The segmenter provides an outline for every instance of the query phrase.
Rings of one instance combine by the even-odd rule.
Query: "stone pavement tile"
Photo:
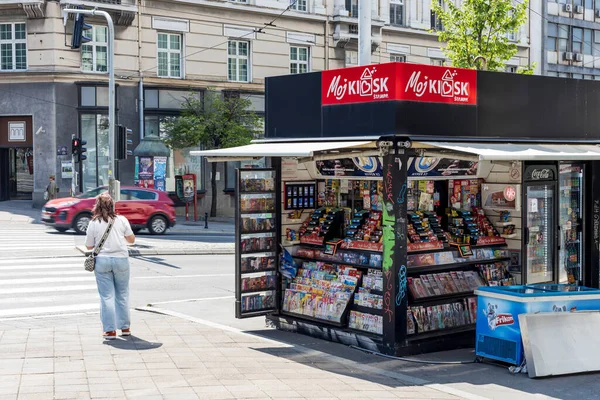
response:
[[[68,384],[66,385],[55,385],[55,392],[69,393],[76,392],[89,392],[89,387],[87,384],[83,385],[84,384],[78,385]]]
[[[236,398],[230,393],[228,392],[219,392],[217,393],[199,393],[198,395],[198,399],[203,400],[232,400]]]
[[[16,395],[18,392],[19,388],[18,383],[17,385],[7,386],[0,386],[0,395]]]
[[[202,374],[198,375],[192,374],[194,375],[184,375],[184,377],[190,386],[209,386],[220,385],[220,381],[212,374]]]
[[[267,399],[269,398],[267,394],[262,391],[258,390],[253,390],[255,391],[234,392],[232,392],[236,399]]]
[[[19,388],[19,394],[42,393],[53,392],[53,384],[47,385],[25,384],[21,384]]]
[[[375,391],[369,390],[365,390],[363,391],[359,391],[360,395],[364,397],[362,398],[369,399],[387,399],[392,398],[390,399],[398,398],[394,392],[382,390],[382,391],[379,390]]]
[[[102,390],[93,391],[95,390],[90,390],[90,394],[93,399],[99,398],[114,399],[120,399],[125,398],[125,394],[123,390],[114,390],[100,389]]]
[[[166,369],[148,369],[149,375],[153,377],[158,377],[159,379],[162,377],[166,377],[170,379],[178,378],[182,378],[183,377],[181,373],[178,369],[174,368],[168,368]]]
[[[52,390],[48,392],[24,393],[18,395],[17,400],[54,400],[54,394]]]
[[[166,361],[154,362],[146,362],[145,365],[147,369],[151,371],[156,370],[164,370],[171,369],[176,370],[178,369],[176,364],[171,361],[168,361],[164,360]]]
[[[175,386],[182,387],[189,386],[187,380],[180,374],[178,375],[169,375],[153,376],[152,379],[156,386],[161,387],[177,387]]]
[[[299,393],[294,391],[288,390],[283,391],[273,390],[275,389],[267,390],[263,389],[263,392],[269,397],[267,398],[276,399],[301,398],[305,398]]]
[[[238,379],[222,378],[224,379],[219,379],[220,383],[225,386],[229,388],[232,387],[244,386],[245,387],[255,387],[253,383],[251,381],[242,379]]]
[[[54,394],[54,399],[59,400],[69,400],[73,399],[82,400],[87,400],[91,399],[89,392],[61,392],[55,391]]]
[[[129,371],[147,371],[147,368],[145,363],[135,363],[117,362],[115,368],[116,370],[120,372]]]
[[[216,385],[212,386],[194,386],[193,389],[197,394],[218,393],[226,393],[232,397],[229,398],[234,398],[234,397],[225,386],[221,385]]]
[[[121,383],[121,380],[117,377],[104,378],[102,377],[93,377],[95,378],[90,378],[88,379],[88,383],[90,386],[94,385],[117,385]]]
[[[8,359],[10,360],[3,359],[0,365],[0,375],[2,376],[14,374],[20,374],[22,370],[24,363],[24,359]]]
[[[336,397],[331,393],[327,391],[321,390],[316,390],[310,389],[307,387],[303,389],[305,390],[296,390],[295,392],[299,394],[304,398],[307,399],[314,399],[329,398],[336,399]]]
[[[92,371],[87,371],[87,375],[88,379],[93,378],[116,378],[119,376],[118,375],[117,371],[111,370],[102,370],[104,371],[90,370]]]
[[[196,394],[192,387],[186,386],[188,387],[165,387],[159,388],[161,394],[166,395],[174,395],[178,394],[185,395],[192,395],[196,396]]]
[[[32,375],[24,375],[21,377],[20,386],[53,386],[54,382],[54,378],[53,374],[34,374]]]
[[[59,361],[58,359],[54,364],[54,369],[56,373],[77,372],[81,372],[85,371],[85,364],[83,360]]]
[[[275,376],[269,373],[256,373],[260,370],[255,370],[254,373],[248,374],[243,374],[243,379],[254,380],[259,380],[264,379],[268,380],[277,379]]]
[[[152,389],[158,390],[157,386],[151,378],[141,377],[132,377],[121,381],[121,386],[126,390]]]
[[[123,370],[118,370],[118,375],[121,380],[127,380],[131,378],[138,377],[146,377],[150,378],[150,373],[146,369],[138,368],[139,369]]]
[[[269,380],[261,379],[257,379],[255,380],[251,380],[251,383],[262,390],[267,391],[271,391],[275,390],[282,391],[292,391],[292,388],[284,383],[277,379],[267,379]]]
[[[142,388],[140,389],[125,390],[125,396],[129,399],[141,399],[145,400],[150,399],[158,399],[162,400],[163,398],[158,389],[151,389],[153,388],[147,389]]]

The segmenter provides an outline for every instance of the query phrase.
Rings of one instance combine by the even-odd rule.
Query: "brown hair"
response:
[[[116,214],[114,210],[114,202],[111,196],[108,193],[104,193],[97,196],[95,205],[92,211],[93,213],[93,220],[102,220],[108,223],[110,218],[116,218]]]

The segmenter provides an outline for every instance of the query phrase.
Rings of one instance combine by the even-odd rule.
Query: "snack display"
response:
[[[302,243],[321,244],[333,238],[339,238],[341,233],[344,211],[337,208],[319,208],[313,212],[309,218],[303,223],[298,232]]]

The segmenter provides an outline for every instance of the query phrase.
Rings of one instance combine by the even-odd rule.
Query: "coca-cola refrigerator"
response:
[[[557,221],[557,208],[558,198],[557,183],[558,173],[556,164],[548,164],[546,165],[526,165],[523,180],[523,216],[522,220],[523,228],[522,254],[523,258],[523,284],[550,283],[558,282],[557,247],[558,238]]]

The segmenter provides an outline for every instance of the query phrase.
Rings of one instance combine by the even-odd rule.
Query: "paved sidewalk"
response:
[[[38,223],[40,218],[41,210],[32,208],[32,201],[22,200],[14,200],[10,201],[6,201],[0,202],[0,223],[23,223],[27,224]]]
[[[0,399],[113,399],[243,399],[247,398],[270,399],[369,399],[392,398],[415,399],[458,399],[464,397],[451,394],[440,385],[420,385],[373,371],[368,365],[362,365],[323,353],[212,325],[192,322],[171,316],[136,311],[132,311],[132,331],[134,336],[103,342],[98,314],[91,314],[58,318],[8,320],[0,321]]]

